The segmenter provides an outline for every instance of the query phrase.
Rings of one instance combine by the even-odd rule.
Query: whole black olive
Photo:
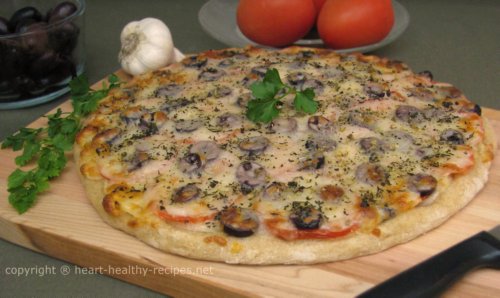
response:
[[[53,23],[63,19],[71,15],[76,12],[77,8],[75,4],[67,1],[59,3],[56,7],[55,7],[49,11],[47,16],[47,20],[49,23]]]
[[[3,79],[1,80],[0,81],[0,94],[6,94],[10,92],[12,87],[11,84],[11,82],[7,79]]]
[[[36,85],[34,81],[29,77],[23,74],[20,75],[14,78],[13,85],[14,83],[14,89],[16,90],[24,96],[29,96],[29,93],[35,89]]]
[[[37,21],[33,19],[24,19],[19,22],[18,23],[15,29],[15,32],[18,33],[25,33],[28,29],[30,25],[36,23]]]
[[[0,78],[13,78],[20,74],[24,71],[25,66],[27,62],[26,56],[18,40],[10,39],[6,39],[4,40],[0,40],[0,55],[2,58],[2,63],[0,69]]]
[[[79,32],[79,28],[74,24],[70,22],[65,22],[53,28],[49,33],[49,42],[51,47],[57,52],[66,55],[70,55],[75,48],[77,44]]]
[[[28,6],[20,9],[15,12],[14,13],[11,17],[8,23],[10,31],[14,32],[19,22],[25,19],[32,19],[38,22],[42,20],[42,16],[40,12],[35,8],[30,6]]]
[[[47,50],[34,60],[29,67],[28,72],[30,75],[36,78],[39,78],[48,74],[52,72],[58,65],[57,56],[53,50]]]
[[[42,22],[29,25],[24,35],[21,40],[22,45],[24,49],[29,55],[33,55],[35,56],[40,55],[44,53],[48,47],[48,40],[49,42],[48,35],[46,29],[46,23]]]
[[[10,33],[8,26],[8,21],[4,18],[0,16],[0,35],[6,35]]]

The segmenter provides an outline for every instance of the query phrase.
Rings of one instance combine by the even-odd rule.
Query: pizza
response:
[[[485,184],[496,144],[492,131],[479,106],[469,101],[460,90],[450,84],[434,81],[430,71],[414,73],[403,62],[359,54],[339,54],[327,49],[293,47],[277,50],[248,47],[208,51],[187,57],[181,62],[134,78],[100,102],[97,110],[84,120],[84,124],[76,139],[75,157],[87,195],[101,217],[112,226],[122,230],[163,251],[191,258],[242,264],[302,264],[335,261],[378,252],[400,243],[408,241],[438,226],[466,205]],[[312,115],[293,109],[293,98],[284,94],[279,101],[279,115],[267,123],[250,121],[247,116],[249,103],[255,100],[252,85],[262,81],[269,69],[276,69],[282,81],[299,90],[313,91],[317,109]]]

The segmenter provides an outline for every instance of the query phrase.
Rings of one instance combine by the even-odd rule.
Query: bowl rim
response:
[[[53,28],[56,27],[73,19],[83,15],[86,9],[86,0],[73,0],[73,2],[75,2],[79,4],[79,5],[76,11],[72,14],[62,19],[50,24],[48,24],[43,28],[49,31]],[[21,33],[12,33],[5,35],[0,35],[0,40],[7,39],[17,38],[25,36],[28,36],[32,34],[37,34],[37,30],[33,31],[32,31]]]

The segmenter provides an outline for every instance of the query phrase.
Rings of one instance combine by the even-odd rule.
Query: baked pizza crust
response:
[[[161,220],[157,217],[146,223],[131,221],[132,217],[126,215],[116,217],[106,213],[101,202],[105,194],[103,180],[92,180],[80,175],[88,197],[101,217],[110,225],[134,236],[150,245],[166,252],[197,259],[245,264],[309,264],[336,261],[379,252],[395,245],[409,241],[437,227],[464,207],[471,201],[487,182],[492,155],[496,150],[497,146],[494,133],[489,123],[483,117],[485,133],[484,142],[477,147],[474,155],[475,161],[474,167],[464,175],[453,177],[448,185],[443,187],[432,204],[417,207],[386,221],[379,225],[380,235],[356,232],[342,238],[325,240],[305,240],[285,241],[269,235],[260,235],[244,238],[231,237],[221,232],[207,233],[182,229]],[[81,148],[76,144],[74,153],[77,165],[81,165],[79,161]]]

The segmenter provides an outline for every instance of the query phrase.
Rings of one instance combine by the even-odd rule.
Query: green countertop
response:
[[[431,70],[436,80],[452,83],[464,92],[468,98],[484,107],[500,109],[500,0],[398,0],[410,13],[410,24],[404,34],[394,42],[371,53],[406,62],[414,71]],[[186,0],[182,1],[166,0],[132,0],[110,1],[87,0],[86,25],[86,72],[91,82],[97,81],[118,69],[117,54],[120,48],[119,37],[121,30],[128,22],[146,17],[155,17],[164,21],[170,27],[176,47],[185,53],[193,53],[210,49],[217,49],[227,47],[205,33],[198,21],[198,11],[205,1],[201,0]],[[88,275],[76,274],[73,269],[69,275],[55,274],[29,274],[25,276],[16,276],[7,274],[8,268],[43,268],[50,268],[54,266],[58,271],[64,265],[75,266],[28,250],[0,239],[0,297],[27,296],[48,297],[71,296],[109,297],[122,296],[138,296],[151,297],[160,295],[145,289],[104,276],[93,274]],[[68,97],[62,97],[51,102],[30,108],[0,111],[0,141],[63,102]]]

